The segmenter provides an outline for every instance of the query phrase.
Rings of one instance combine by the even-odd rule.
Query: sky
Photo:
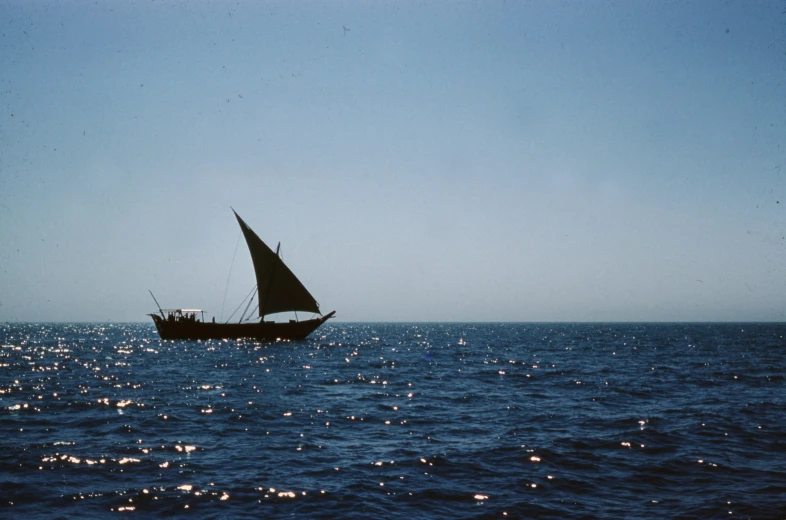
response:
[[[786,1],[366,1],[45,1],[0,0],[0,321],[144,321],[156,309],[148,288],[164,307],[196,307],[225,320],[254,285],[253,267],[231,207],[273,248],[280,240],[283,258],[326,311],[336,310],[340,321],[772,321],[786,320]]]

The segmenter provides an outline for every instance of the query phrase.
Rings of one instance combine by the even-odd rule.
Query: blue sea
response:
[[[205,341],[161,341],[151,324],[0,324],[0,518],[104,518],[113,516],[207,518],[643,518],[786,518],[786,324],[350,324],[333,322],[301,342]]]

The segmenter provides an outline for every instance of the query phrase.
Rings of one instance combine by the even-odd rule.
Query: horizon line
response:
[[[476,321],[464,320],[395,320],[391,321],[371,320],[351,321],[335,320],[331,323],[354,324],[677,324],[743,324],[747,323],[754,324],[786,324],[786,319],[782,320],[624,320],[620,321],[610,320],[537,320],[530,321],[500,320],[480,320]],[[63,321],[0,321],[0,325],[13,324],[147,324],[154,326],[153,322],[145,321]]]

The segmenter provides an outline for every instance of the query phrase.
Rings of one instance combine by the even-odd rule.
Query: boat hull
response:
[[[158,315],[150,314],[162,340],[199,340],[222,339],[251,339],[263,341],[288,340],[297,340],[304,339],[332,316],[333,312],[319,318],[301,321],[246,323],[237,324],[223,323],[216,323],[182,320],[167,320]]]

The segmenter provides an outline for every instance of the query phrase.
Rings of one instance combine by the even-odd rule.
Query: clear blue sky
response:
[[[249,2],[91,1],[37,2],[0,0],[0,321],[142,321],[155,308],[147,288],[166,306],[202,307],[218,317],[239,233],[230,205],[273,247],[280,240],[286,261],[327,311],[336,309],[340,320],[508,321],[785,320],[786,309],[786,1],[545,1]],[[254,284],[250,257],[241,241],[229,286],[225,318]]]

